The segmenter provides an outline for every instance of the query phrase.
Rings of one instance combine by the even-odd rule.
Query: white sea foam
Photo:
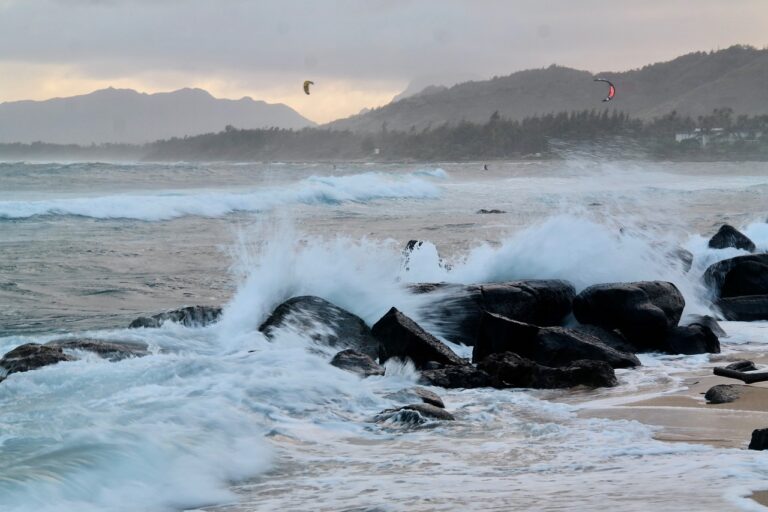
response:
[[[413,175],[405,175],[370,172],[361,174],[341,176],[313,176],[296,183],[280,187],[257,188],[248,191],[188,190],[125,194],[94,197],[59,198],[30,201],[0,201],[0,219],[19,219],[43,215],[75,215],[102,219],[119,218],[153,221],[165,220],[190,215],[209,217],[218,217],[238,211],[252,212],[269,210],[283,205],[300,204],[334,204],[357,201],[364,202],[382,199],[437,198],[440,193],[439,188],[427,179]]]

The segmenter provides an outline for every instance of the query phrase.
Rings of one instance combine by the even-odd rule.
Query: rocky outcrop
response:
[[[63,352],[62,348],[58,347],[42,345],[34,343],[29,343],[17,347],[4,355],[0,361],[0,381],[4,380],[9,374],[25,372],[61,362],[75,360],[73,356],[68,355]]]
[[[558,327],[541,327],[516,321],[493,313],[483,313],[477,342],[473,350],[473,362],[480,362],[491,354],[512,352],[540,364],[552,367],[564,366],[578,360],[588,359],[605,362],[616,368],[640,366],[640,362],[633,354],[619,351],[607,345],[594,335],[586,331],[580,331]]]
[[[446,388],[458,388],[469,389],[487,387],[491,386],[491,377],[485,372],[478,369],[471,365],[465,365],[461,366],[451,366],[438,369],[432,369],[421,371],[421,380],[426,384]]]
[[[383,376],[385,372],[384,368],[367,355],[352,349],[347,349],[336,354],[331,361],[330,364],[341,369],[355,373],[364,378],[371,376]]]
[[[753,253],[755,249],[755,244],[745,235],[732,226],[725,224],[720,227],[720,228],[716,234],[709,240],[708,247],[717,249],[734,248],[746,250]]]
[[[718,337],[714,335],[710,328],[702,325],[694,324],[694,325],[674,327],[667,332],[664,342],[663,350],[668,353],[673,354],[682,354],[689,355],[707,353],[720,353],[720,345]]]
[[[735,321],[753,321],[768,320],[768,294],[764,295],[757,295],[737,297],[732,297],[719,299],[715,304],[720,310],[726,320]]]
[[[585,360],[575,361],[563,368],[554,368],[538,364],[509,351],[490,355],[478,364],[478,369],[483,371],[490,376],[492,386],[499,388],[531,388],[548,389],[567,388],[582,385],[593,387],[612,387],[618,384],[613,368],[603,361]]]
[[[715,385],[706,392],[705,397],[708,403],[713,404],[729,403],[734,401],[739,398],[742,385],[719,384],[721,385]]]
[[[680,320],[685,303],[683,296],[672,282],[646,281],[643,282],[599,284],[589,287],[576,296],[573,303],[574,314],[580,323],[597,325],[609,329],[618,329],[632,343],[643,349],[662,349],[667,331],[676,326]]]
[[[425,368],[426,363],[435,362],[445,365],[462,365],[466,363],[442,342],[421,328],[418,324],[398,310],[393,307],[372,327],[373,335],[379,343],[379,358],[382,363],[390,358],[409,359],[420,369]]]
[[[205,306],[199,306],[190,306],[157,314],[150,317],[140,317],[136,319],[129,324],[129,328],[157,328],[167,321],[175,322],[188,327],[202,327],[216,322],[220,319],[222,312],[221,307]]]
[[[482,314],[486,311],[502,315],[518,321],[544,326],[560,325],[564,319],[571,311],[571,303],[575,294],[572,284],[559,280],[527,280],[479,285],[460,285],[440,283],[425,283],[413,285],[409,288],[415,293],[429,294],[431,299],[420,311],[421,316],[431,324],[437,326],[447,339],[453,342],[474,346]]]
[[[112,361],[117,361],[132,357],[141,357],[149,354],[147,344],[123,341],[108,341],[85,338],[79,339],[68,339],[54,340],[44,344],[47,346],[62,349],[68,351],[83,351],[92,352],[105,359]]]
[[[378,343],[370,329],[361,318],[341,308],[322,298],[313,296],[298,296],[281,303],[258,329],[269,338],[273,338],[278,329],[291,328],[310,338],[316,343],[320,345],[338,348],[350,348],[362,353],[374,359],[378,357],[379,348]]]
[[[749,295],[768,295],[768,279],[766,275],[768,271],[768,254],[755,254],[735,257],[717,262],[709,266],[704,274],[704,281],[716,297],[733,297]]]

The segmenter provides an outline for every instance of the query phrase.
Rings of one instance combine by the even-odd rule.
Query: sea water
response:
[[[768,463],[760,452],[656,441],[653,428],[633,421],[584,418],[577,413],[586,404],[624,394],[680,388],[677,371],[707,365],[709,356],[643,356],[643,368],[617,371],[619,388],[592,391],[580,401],[562,400],[570,391],[437,390],[458,421],[415,426],[371,421],[378,411],[398,405],[397,391],[413,386],[418,377],[411,364],[389,361],[386,376],[362,379],[327,364],[334,352],[313,345],[307,334],[283,330],[270,343],[257,329],[277,304],[295,295],[319,295],[373,323],[393,305],[419,320],[425,298],[408,294],[403,284],[428,281],[472,283],[532,278],[566,278],[579,289],[602,282],[660,279],[673,281],[686,297],[686,313],[707,313],[709,301],[700,276],[710,263],[745,252],[709,249],[705,241],[726,221],[741,229],[763,250],[768,250],[768,165],[761,163],[670,163],[569,157],[558,161],[491,163],[444,163],[437,165],[370,164],[0,163],[0,353],[23,343],[82,336],[147,343],[152,355],[113,363],[85,353],[81,359],[11,376],[0,385],[0,511],[166,511],[206,508],[218,510],[593,510],[615,507],[624,510],[761,510],[747,495],[765,487]],[[190,328],[168,323],[157,329],[125,329],[132,318],[188,304],[224,305],[223,320],[207,327]],[[768,324],[728,322],[724,350],[760,350],[768,340]],[[682,246],[695,255],[690,273],[671,253]],[[410,239],[428,240],[404,264],[402,249]],[[479,209],[502,209],[502,214],[478,214]],[[441,336],[441,325],[423,325]],[[468,347],[452,346],[464,356]]]

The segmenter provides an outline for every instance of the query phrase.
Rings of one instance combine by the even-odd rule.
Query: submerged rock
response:
[[[383,411],[376,416],[375,421],[379,422],[386,421],[392,421],[409,424],[420,424],[425,422],[430,419],[435,420],[450,421],[454,421],[455,417],[446,410],[427,403],[418,403],[404,406],[396,409],[390,409]]]
[[[298,330],[304,335],[309,336],[315,343],[329,347],[350,348],[362,353],[374,359],[378,357],[379,348],[378,343],[370,329],[361,318],[322,298],[313,296],[298,296],[281,303],[258,329],[269,338],[273,338],[276,330],[289,327]]]
[[[470,346],[475,344],[482,314],[486,311],[502,315],[518,321],[544,326],[560,325],[564,319],[571,311],[571,303],[576,292],[570,283],[560,280],[526,280],[469,286],[441,283],[425,283],[413,285],[409,288],[415,293],[429,294],[432,300],[421,308],[420,314],[423,318],[439,328],[448,340]]]
[[[353,349],[347,349],[336,354],[331,361],[330,364],[341,369],[355,373],[363,377],[376,376],[383,376],[385,372],[384,368],[377,363],[369,356]]]
[[[596,336],[588,332],[556,327],[540,327],[520,322],[488,312],[483,314],[477,342],[473,351],[473,361],[478,362],[495,353],[512,352],[546,366],[554,367],[567,365],[575,361],[587,359],[603,361],[616,368],[640,366],[640,362],[634,354],[619,351],[605,344]]]
[[[403,389],[396,392],[385,395],[386,398],[406,403],[420,400],[425,403],[430,404],[436,407],[445,408],[445,405],[441,397],[435,393],[419,386],[415,386],[415,387]]]
[[[202,327],[216,322],[220,319],[222,312],[222,308],[211,306],[198,306],[190,306],[157,314],[150,317],[140,317],[136,319],[129,324],[129,328],[157,328],[167,321],[175,322],[188,327]]]
[[[755,244],[745,235],[732,226],[724,223],[720,228],[716,234],[709,240],[708,246],[715,249],[734,248],[746,250],[752,252],[756,249]]]
[[[663,346],[663,341],[668,330],[676,326],[680,320],[685,304],[684,298],[673,283],[658,281],[600,284],[589,287],[576,296],[573,303],[574,314],[580,323],[598,325],[608,329],[618,329],[632,343],[643,349],[657,349]]]
[[[62,348],[58,347],[42,345],[35,343],[29,343],[17,347],[4,355],[0,361],[0,368],[4,370],[4,375],[0,374],[0,382],[10,374],[24,372],[65,361],[71,361],[76,359],[72,356],[68,355],[63,352]]]
[[[679,247],[667,253],[671,259],[678,261],[681,265],[684,272],[688,272],[691,268],[693,263],[694,255],[689,250]]]
[[[732,297],[719,299],[716,303],[726,320],[735,321],[753,321],[768,320],[768,294],[764,295],[757,295],[737,297]]]
[[[118,341],[107,341],[83,338],[84,339],[69,339],[53,340],[44,345],[67,350],[81,350],[95,353],[101,357],[112,361],[116,361],[132,357],[141,357],[149,354],[148,348],[146,344],[141,343]]]
[[[478,214],[504,214],[508,212],[502,210],[496,209],[481,209],[476,212]]]
[[[608,364],[602,361],[584,360],[575,361],[566,367],[560,368],[554,368],[542,365],[511,352],[491,354],[478,364],[478,369],[487,373],[490,377],[492,386],[499,388],[529,388],[548,389],[567,388],[582,385],[593,387],[612,387],[618,384],[613,368]]]
[[[705,397],[708,403],[713,404],[729,403],[734,401],[739,398],[740,395],[741,385],[729,384],[722,384],[718,385],[715,385],[706,392]]]
[[[372,327],[372,332],[380,345],[379,359],[383,362],[391,358],[408,359],[412,360],[418,369],[423,369],[428,362],[435,362],[446,365],[464,365],[464,361],[442,342],[421,328],[418,324],[398,310],[393,307]]]

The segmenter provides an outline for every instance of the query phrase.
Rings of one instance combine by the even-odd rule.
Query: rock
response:
[[[325,346],[341,348],[350,348],[362,353],[374,359],[378,357],[379,345],[369,328],[362,319],[322,298],[313,296],[298,296],[281,303],[258,329],[269,338],[273,338],[277,329],[292,328],[311,338],[315,343]]]
[[[573,303],[574,314],[580,323],[598,325],[608,329],[618,329],[629,341],[643,349],[659,349],[668,330],[677,325],[681,317],[685,302],[682,295],[673,283],[657,281],[644,282],[599,284],[589,287],[576,296]]]
[[[435,370],[425,370],[421,372],[421,379],[424,383],[438,387],[449,388],[459,388],[470,389],[490,386],[490,376],[485,372],[470,365],[462,366],[451,366]]]
[[[753,450],[763,450],[768,449],[768,429],[757,429],[753,431],[750,443],[749,444],[748,449]]]
[[[581,385],[585,385],[593,387],[610,387],[618,385],[613,368],[605,362],[583,360],[575,361],[565,368],[554,368],[542,365],[511,352],[491,354],[478,364],[478,368],[489,375],[493,386],[499,388],[517,387],[528,388],[549,389],[566,388]]]
[[[415,387],[403,389],[396,392],[385,395],[386,398],[406,403],[416,401],[421,401],[441,408],[445,408],[444,402],[439,395],[422,387],[416,386]]]
[[[502,316],[487,312],[483,314],[477,342],[473,350],[473,362],[480,362],[489,355],[497,353],[512,352],[546,366],[564,366],[578,360],[587,359],[603,361],[616,368],[640,366],[640,362],[633,354],[618,351],[605,344],[598,338],[588,332],[556,327],[539,327],[509,319]]]
[[[481,209],[476,212],[478,214],[502,214],[507,213],[506,211],[495,209]]]
[[[440,283],[434,284],[430,283],[413,285],[409,288],[415,293],[430,294],[434,299],[420,309],[420,313],[423,318],[439,328],[449,341],[474,346],[482,312],[487,311],[499,314],[518,321],[545,326],[561,324],[564,318],[571,313],[571,304],[576,291],[571,284],[560,280],[527,280],[490,284],[465,286]]]
[[[615,329],[609,330],[599,326],[586,324],[580,324],[570,328],[574,331],[588,334],[598,339],[604,344],[620,352],[634,354],[642,351],[639,347],[628,341],[621,332]]]
[[[713,404],[729,403],[734,401],[739,398],[740,394],[741,385],[725,384],[718,385],[715,385],[706,392],[705,397],[708,403]]]
[[[717,262],[709,266],[704,274],[704,282],[712,291],[716,297],[733,297],[751,295],[768,295],[768,279],[766,275],[768,271],[768,254],[756,254],[735,257]]]
[[[410,271],[410,263],[414,253],[423,252],[430,258],[436,258],[440,267],[443,268],[449,268],[441,257],[437,248],[432,242],[420,240],[409,240],[403,250],[403,266],[406,271]]]
[[[201,306],[190,306],[157,314],[150,317],[140,317],[136,319],[129,324],[129,328],[157,328],[167,321],[175,322],[188,327],[202,327],[216,322],[220,319],[222,312],[221,307],[205,306]]]
[[[425,364],[432,361],[448,365],[462,365],[466,363],[442,342],[427,332],[400,311],[393,307],[372,327],[373,336],[378,340],[380,349],[378,358],[383,362],[393,357],[412,360],[418,369],[424,368]]]
[[[746,360],[738,361],[725,366],[725,369],[730,370],[744,372],[749,372],[758,370],[758,368],[753,361]]]
[[[768,320],[768,295],[754,295],[750,296],[723,298],[718,300],[715,304],[721,311],[726,320],[735,321],[753,321]]]
[[[732,297],[768,294],[768,264],[760,262],[747,261],[742,264],[738,265],[733,268],[725,275],[720,292],[720,297]]]
[[[718,339],[709,328],[701,325],[691,325],[674,327],[666,333],[664,351],[671,354],[683,354],[688,355],[706,353],[720,353],[720,344]]]
[[[147,344],[123,341],[107,341],[83,338],[84,339],[69,339],[53,340],[44,345],[65,350],[81,350],[95,353],[101,357],[113,361],[117,361],[132,357],[141,357],[149,354]]]
[[[377,363],[368,355],[358,352],[353,349],[346,349],[336,354],[331,361],[330,364],[341,369],[355,373],[363,377],[376,376],[383,376],[385,372],[384,368]]]
[[[65,354],[61,348],[32,343],[28,343],[17,347],[4,355],[0,362],[0,368],[5,369],[5,374],[0,376],[0,381],[11,374],[24,372],[65,361],[71,361],[76,359],[72,356]]]
[[[404,406],[396,409],[388,409],[380,413],[375,417],[375,421],[379,422],[388,421],[409,424],[422,424],[430,419],[434,419],[448,421],[454,421],[455,417],[444,409],[425,403],[419,403]]]
[[[672,259],[680,262],[684,272],[688,272],[691,268],[693,263],[694,256],[689,250],[679,247],[668,253],[668,256]]]
[[[755,249],[755,244],[746,236],[733,227],[727,224],[723,224],[716,234],[709,240],[708,246],[715,249],[734,248],[746,250],[753,253]]]
[[[689,314],[681,320],[681,325],[698,325],[709,328],[716,337],[727,337],[727,333],[722,328],[714,317],[707,315],[703,315]]]

